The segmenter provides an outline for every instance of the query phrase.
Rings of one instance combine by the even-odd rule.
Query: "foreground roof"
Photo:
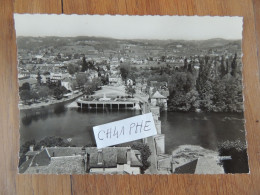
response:
[[[125,164],[130,163],[130,166],[137,167],[141,167],[142,165],[141,160],[136,156],[140,156],[140,152],[136,150],[133,150],[129,147],[107,147],[99,150],[95,147],[87,147],[83,149],[82,147],[48,147],[41,150],[28,160],[22,164],[19,168],[19,173],[27,173],[32,174],[36,173],[43,174],[82,174],[86,173],[84,167],[84,154],[89,154],[89,168],[108,168],[117,167],[118,164]]]

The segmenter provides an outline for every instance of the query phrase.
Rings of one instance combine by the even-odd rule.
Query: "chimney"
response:
[[[89,160],[90,162],[90,154],[88,153],[87,152],[84,156],[84,167],[86,172],[89,173],[90,169]]]
[[[99,149],[98,152],[98,165],[103,165],[103,156],[102,149]]]
[[[127,150],[127,164],[130,165],[131,165],[131,149],[129,147]]]

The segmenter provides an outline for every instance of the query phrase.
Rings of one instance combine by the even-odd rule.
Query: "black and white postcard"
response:
[[[14,14],[17,42],[17,54],[19,91],[20,131],[19,173],[24,174],[187,174],[212,174],[249,173],[243,99],[242,66],[242,41],[243,17],[179,16],[137,16],[107,15],[78,15]],[[152,118],[145,121],[142,117]],[[139,119],[136,123],[128,122]]]

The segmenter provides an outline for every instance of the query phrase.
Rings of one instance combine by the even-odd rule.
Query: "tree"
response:
[[[188,73],[189,71],[192,75],[193,73],[192,64],[190,62],[188,65]]]
[[[87,62],[88,66],[88,69],[96,70],[95,66],[94,65],[94,61],[92,60],[93,61],[89,61]]]
[[[88,66],[88,62],[87,64],[86,59],[84,56],[82,59],[82,67],[81,72],[83,72],[87,71],[89,67]]]
[[[141,172],[143,175],[146,169],[147,170],[150,166],[151,165],[149,161],[148,160],[149,156],[151,155],[151,151],[148,145],[140,142],[136,142],[131,145],[131,147],[132,149],[137,150],[141,153],[141,159],[142,163]]]
[[[73,55],[74,60],[75,59],[79,59],[80,57],[80,55],[76,53]]]
[[[214,106],[213,110],[216,112],[221,111],[226,111],[226,80],[224,76],[222,79],[216,79],[213,84],[213,102]]]
[[[161,56],[161,60],[160,58],[161,62],[165,62],[166,60],[166,56]]]
[[[37,150],[41,149],[42,146],[47,147],[53,147],[57,146],[62,147],[67,147],[72,145],[66,140],[66,139],[54,136],[50,136],[48,137],[47,137],[43,139],[35,144],[35,150]],[[51,153],[50,155],[52,155]]]
[[[97,90],[102,84],[102,82],[100,78],[93,78],[92,80],[92,84],[95,90]]]
[[[234,77],[228,77],[230,78],[226,78],[225,84],[226,86],[225,94],[225,98],[226,108],[228,112],[235,112],[242,111],[243,109],[243,104],[242,89],[241,80]]]
[[[100,78],[93,78],[93,80],[91,81],[86,82],[84,86],[84,90],[86,94],[90,95],[94,93],[93,92],[97,90],[102,84],[102,82]]]
[[[42,86],[38,89],[38,93],[39,97],[45,99],[47,96],[48,98],[48,96],[50,93],[50,89],[46,86]]]
[[[68,89],[67,91],[66,87],[62,86],[60,88],[63,94],[67,93]]]
[[[36,91],[31,91],[31,99],[35,100],[34,101],[34,102],[40,98],[38,94],[39,93],[34,92]]]
[[[186,96],[186,109],[189,111],[194,111],[200,107],[199,99],[199,95],[197,91],[195,90],[197,89],[193,89],[187,93]]]
[[[170,78],[169,81],[169,86],[170,94],[173,95],[176,93],[181,93],[185,92],[185,93],[189,92],[193,87],[194,89],[195,79],[192,74],[188,72],[189,73],[183,72],[174,72]]]
[[[74,65],[70,64],[69,64],[67,69],[69,73],[69,74],[74,75],[76,71]]]
[[[232,76],[236,76],[237,68],[237,53],[235,53],[235,55],[232,61],[231,66],[231,74]]]
[[[186,57],[184,60],[184,67],[183,68],[185,72],[188,68],[188,62]]]
[[[19,166],[23,164],[23,162],[27,161],[26,160],[26,156],[25,155],[29,150],[31,145],[35,146],[34,145],[36,144],[35,140],[31,140],[26,142],[20,147],[20,155],[21,153],[19,160]]]
[[[125,91],[127,94],[132,96],[133,99],[133,96],[136,92],[132,85],[128,85],[127,87],[126,85]]]
[[[213,105],[213,85],[211,81],[209,80],[207,80],[204,85],[205,86],[201,89],[200,94],[201,92],[200,97],[200,108],[205,111],[209,112],[213,110],[214,106]]]
[[[108,74],[105,76],[101,76],[101,80],[103,85],[105,85],[109,84],[109,78]]]
[[[226,74],[229,74],[230,70],[229,69],[229,59],[227,57],[226,62]]]
[[[61,80],[58,80],[57,83],[56,87],[57,85],[57,87],[61,87]]]
[[[23,83],[23,84],[20,88],[20,90],[26,90],[30,91],[30,84],[27,82]]]
[[[123,80],[126,80],[127,76],[128,78],[129,72],[130,72],[129,67],[125,66],[120,66],[120,70],[121,76]]]
[[[221,59],[220,70],[220,77],[223,78],[226,74],[226,69],[224,63],[224,57],[223,55]]]
[[[232,155],[232,159],[231,160],[223,161],[223,165],[225,173],[247,173],[249,172],[248,163],[247,147],[246,143],[239,140],[232,141],[228,140],[219,144],[218,145],[218,151],[220,156],[228,156]]]
[[[26,102],[31,99],[31,92],[28,90],[23,90],[20,92],[20,96],[21,100],[24,100],[22,101]]]
[[[84,86],[84,90],[87,95],[89,95],[93,94],[93,93],[96,89],[95,83],[94,85],[93,83],[89,81],[87,82],[86,82]]]
[[[37,76],[36,80],[37,78],[37,82],[40,86],[41,84],[42,77],[41,77],[39,72],[38,72]]]
[[[75,72],[79,72],[79,66],[77,64],[75,67],[74,65]]]
[[[24,153],[24,154],[28,152],[30,148],[31,145],[35,145],[36,144],[35,140],[31,140],[26,142],[20,147],[20,153]]]
[[[48,71],[46,71],[42,74],[45,76],[50,75],[50,72]]]
[[[196,88],[199,94],[200,98],[200,105],[203,110],[207,111],[211,111],[213,108],[213,100],[212,102],[213,96],[213,86],[211,76],[211,61],[209,57],[205,55],[204,59],[200,59],[199,61],[200,65],[199,73],[198,77],[196,81]]]
[[[71,84],[72,91],[73,90],[75,90],[77,86],[77,83],[74,79]]]
[[[79,87],[83,87],[85,83],[86,83],[88,79],[87,80],[87,75],[85,74],[77,74],[76,77],[76,81]]]
[[[58,99],[62,98],[63,94],[63,91],[61,87],[56,87],[54,90],[54,97]]]
[[[147,81],[149,85],[151,81],[164,82],[168,82],[169,75],[168,77],[168,75],[164,73],[165,74],[159,75],[155,74],[154,76],[154,74],[150,76],[149,76],[148,80]],[[144,76],[143,73],[142,75]]]

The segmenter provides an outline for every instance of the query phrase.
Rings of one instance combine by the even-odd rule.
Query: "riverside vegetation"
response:
[[[121,66],[121,74],[123,78],[131,78],[134,80],[137,78],[143,79],[148,78],[148,85],[150,81],[167,82],[170,94],[168,100],[168,111],[195,111],[199,109],[206,112],[243,112],[242,81],[242,77],[241,70],[242,64],[236,53],[229,56],[217,56],[211,57],[206,55],[199,57],[196,63],[191,56],[190,59],[185,58],[183,66],[176,67],[172,67],[166,63],[166,65],[162,66],[152,67],[148,69],[144,69],[140,68],[137,72],[137,67]]]

